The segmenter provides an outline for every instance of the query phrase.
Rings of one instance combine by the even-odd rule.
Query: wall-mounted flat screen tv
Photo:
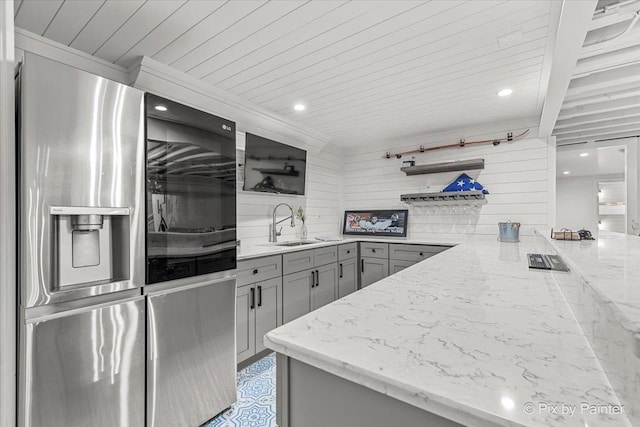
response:
[[[306,151],[253,134],[246,133],[245,160],[244,185],[243,190],[250,191],[285,194],[305,195]]]
[[[407,231],[407,226],[408,210],[353,210],[345,211],[343,234],[352,235],[370,235],[381,236],[406,237]]]

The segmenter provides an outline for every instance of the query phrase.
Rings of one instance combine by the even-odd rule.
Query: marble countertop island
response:
[[[400,272],[293,321],[267,334],[264,343],[272,350],[466,426],[609,426],[622,427],[631,425],[625,416],[619,414],[619,401],[553,276],[549,271],[529,271],[526,253],[540,251],[534,238],[523,238],[520,243],[498,243],[495,238],[475,237]]]
[[[637,334],[638,344],[636,350],[640,358],[640,238],[619,233],[613,232],[600,231],[595,241],[560,241],[547,238],[548,242],[559,254],[565,258],[572,269],[578,274],[597,292],[603,303],[608,304],[614,311],[621,326],[631,333]]]

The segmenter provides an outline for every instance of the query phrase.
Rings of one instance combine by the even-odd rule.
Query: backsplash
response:
[[[549,164],[555,164],[555,147],[549,147],[545,139],[529,138],[495,146],[491,144],[421,153],[415,156],[417,165],[464,159],[485,158],[485,170],[465,171],[469,176],[482,184],[489,192],[484,205],[458,206],[421,203],[408,205],[400,201],[400,194],[441,191],[463,172],[452,172],[410,176],[401,171],[402,161],[410,159],[405,156],[401,159],[382,159],[385,152],[390,150],[389,146],[379,148],[359,147],[345,150],[343,162],[343,191],[344,209],[386,208],[409,208],[408,238],[426,238],[436,235],[498,235],[497,223],[509,220],[522,223],[520,235],[532,235],[534,228],[546,229],[549,223],[550,195]],[[415,149],[428,138],[406,142],[393,147],[394,152]],[[432,144],[450,141],[445,138]]]

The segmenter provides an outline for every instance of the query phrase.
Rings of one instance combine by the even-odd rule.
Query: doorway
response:
[[[567,228],[573,230],[586,229],[592,232],[599,230],[627,233],[627,146],[618,144],[586,143],[558,147],[556,159],[556,228]]]

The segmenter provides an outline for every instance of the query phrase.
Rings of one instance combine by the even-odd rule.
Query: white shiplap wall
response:
[[[320,236],[334,236],[338,234],[341,220],[341,208],[340,199],[342,184],[342,165],[340,149],[333,145],[327,143],[321,151],[307,151],[306,191],[304,196],[250,192],[242,190],[242,183],[238,181],[237,200],[238,224],[238,237],[242,245],[263,244],[268,242],[272,210],[279,203],[288,203],[294,210],[301,206],[305,211],[309,238]],[[291,229],[289,221],[281,222],[282,232],[281,241],[299,238],[300,227],[300,221],[296,219],[296,227]],[[243,152],[245,144],[245,133],[237,132],[237,148]],[[278,209],[278,220],[285,218],[288,211],[284,206]]]
[[[485,169],[480,171],[468,171],[469,175],[485,186],[490,193],[487,197],[487,203],[474,213],[471,209],[465,213],[461,207],[457,211],[424,203],[409,206],[408,238],[427,238],[439,235],[497,235],[497,223],[509,220],[522,223],[521,234],[532,235],[534,228],[547,229],[549,222],[550,205],[554,192],[553,175],[549,165],[555,161],[555,147],[538,138],[529,138],[493,147],[492,144],[449,149],[423,153],[416,155],[416,165],[462,159],[485,158]],[[343,162],[343,191],[344,209],[391,208],[407,208],[400,200],[400,194],[433,191],[440,191],[462,173],[456,172],[410,176],[400,171],[401,161],[411,157],[385,159],[381,157],[388,151],[396,152],[414,149],[421,145],[436,145],[458,140],[450,135],[441,135],[432,138],[428,137],[415,138],[386,146],[353,148],[345,150]],[[478,134],[466,133],[467,141],[496,137],[499,133],[493,132],[489,134]]]

